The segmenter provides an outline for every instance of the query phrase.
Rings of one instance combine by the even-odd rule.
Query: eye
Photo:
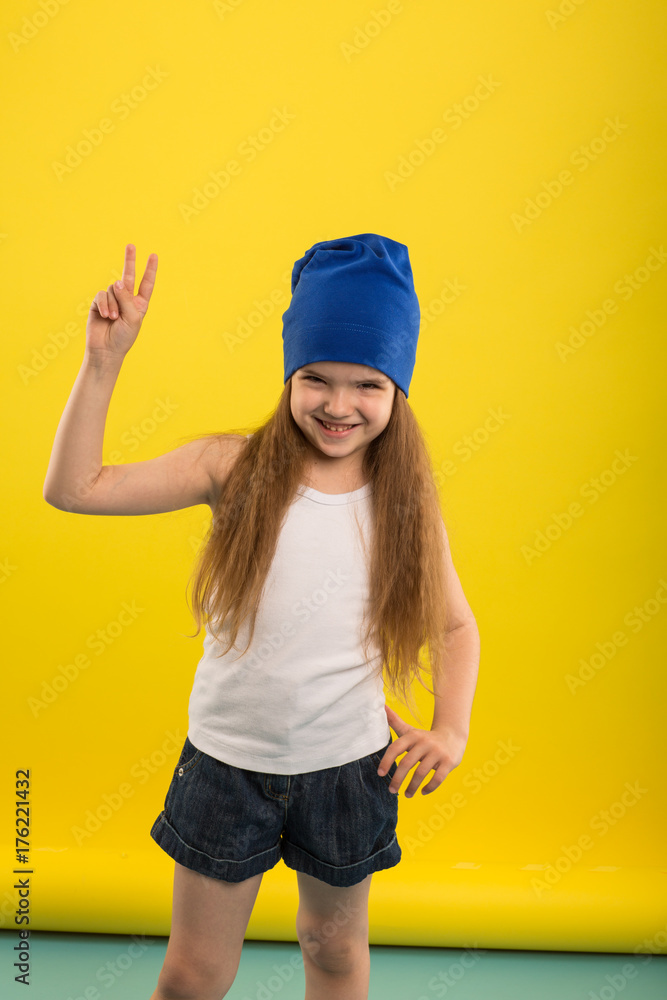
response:
[[[366,383],[360,383],[360,388],[369,388],[374,389],[380,387],[375,383],[368,382]],[[304,380],[312,380],[322,384],[323,380],[318,377],[311,375],[304,376]]]

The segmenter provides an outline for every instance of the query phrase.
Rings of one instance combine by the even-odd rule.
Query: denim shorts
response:
[[[397,766],[395,760],[386,774],[380,777],[376,771],[392,739],[380,750],[346,764],[304,773],[285,775],[253,771],[226,764],[196,748],[187,736],[161,811],[150,831],[151,838],[176,862],[204,875],[236,883],[273,868],[281,857],[286,865],[335,886],[346,887],[360,882],[371,873],[397,865],[402,855],[397,839],[398,795],[388,790]]]

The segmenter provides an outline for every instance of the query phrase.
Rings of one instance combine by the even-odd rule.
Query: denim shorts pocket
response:
[[[204,756],[204,752],[194,747],[186,735],[186,737],[178,762],[174,770],[174,775],[178,777],[182,776],[194,768]]]

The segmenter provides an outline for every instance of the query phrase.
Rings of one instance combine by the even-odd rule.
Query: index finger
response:
[[[125,255],[122,279],[124,287],[129,290],[131,294],[134,294],[136,249],[133,244],[127,244],[125,248]]]
[[[139,289],[137,295],[143,299],[148,304],[154,287],[158,261],[158,255],[152,252],[149,256]]]
[[[381,760],[377,770],[378,775],[382,776],[388,772],[393,764],[396,762],[396,758],[405,750],[396,750],[394,741],[387,749]]]

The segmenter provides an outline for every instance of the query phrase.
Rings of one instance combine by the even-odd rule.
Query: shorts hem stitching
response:
[[[385,868],[393,867],[399,863],[402,853],[395,834],[391,842],[368,857],[358,862],[348,865],[332,865],[317,858],[304,849],[296,846],[287,841],[284,842],[281,851],[282,859],[287,866],[296,870],[302,870],[297,867],[295,858],[299,856],[305,860],[306,874],[318,873],[315,877],[319,878],[325,869],[335,877],[354,875],[354,871],[368,869],[362,877],[375,871]],[[399,853],[395,860],[384,864],[380,856],[391,850]]]
[[[182,839],[163,814],[156,821],[151,831],[151,836],[162,849],[171,856],[170,851],[166,850],[165,843],[173,850],[174,846],[182,855],[186,852],[200,856],[215,864],[237,865],[238,866],[255,864],[266,855],[275,854],[276,860],[275,864],[279,858],[278,845],[239,861],[233,859],[217,858],[195,848]],[[177,845],[173,844],[172,837],[177,841]]]

